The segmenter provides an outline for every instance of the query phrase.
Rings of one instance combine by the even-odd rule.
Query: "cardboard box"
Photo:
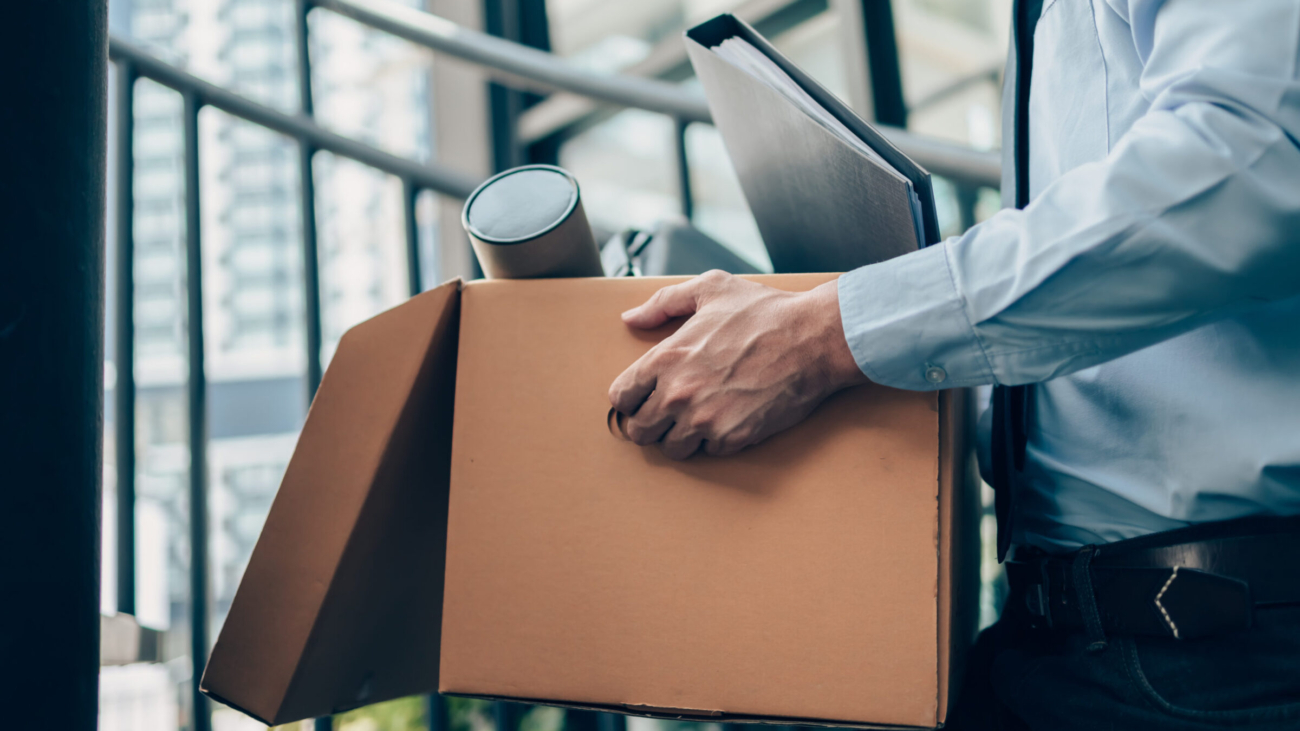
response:
[[[678,278],[451,282],[354,328],[339,344],[205,673],[204,691],[268,723],[281,723],[427,690],[683,718],[922,728],[940,726],[974,619],[974,507],[966,460],[965,397],[864,386],[834,395],[803,424],[737,456],[673,462],[610,433],[607,388],[617,374],[675,326],[643,334],[624,327],[617,315]],[[784,289],[805,291],[833,275],[769,275],[758,279]]]

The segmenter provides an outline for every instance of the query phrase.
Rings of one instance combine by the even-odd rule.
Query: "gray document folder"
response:
[[[800,70],[747,24],[726,13],[686,31],[687,50],[776,272],[839,272],[882,261],[940,240],[930,174],[903,154],[827,90]],[[826,112],[820,120],[764,79],[744,69],[714,49],[730,38],[741,38],[780,68],[772,73],[792,82]],[[852,144],[844,139],[849,134],[857,137]]]

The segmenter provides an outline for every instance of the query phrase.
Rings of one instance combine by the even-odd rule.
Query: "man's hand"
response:
[[[661,441],[665,456],[683,460],[701,449],[712,455],[730,455],[798,423],[829,395],[846,387],[866,382],[848,347],[841,322],[836,280],[802,293],[785,292],[714,270],[685,283],[662,288],[643,305],[623,313],[623,321],[632,328],[653,329],[676,317],[691,317],[678,331],[655,346],[618,377],[608,392],[614,408],[628,416],[624,430],[636,444],[646,445]]]

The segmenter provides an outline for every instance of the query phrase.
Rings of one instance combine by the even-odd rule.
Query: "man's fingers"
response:
[[[662,288],[641,305],[623,313],[622,318],[626,325],[639,329],[651,329],[659,326],[674,318],[693,314],[697,307],[695,279],[687,282]]]
[[[701,294],[717,286],[730,276],[718,271],[712,271],[683,283],[662,288],[641,305],[623,313],[622,318],[627,325],[640,329],[650,329],[658,327],[673,318],[687,316],[695,313],[700,303]]]
[[[643,356],[616,378],[609,390],[609,397],[612,407],[628,416],[635,415],[642,405],[653,392],[656,386],[657,376],[647,365],[647,354]]]
[[[688,428],[685,424],[677,423],[663,436],[662,451],[668,458],[675,460],[684,460],[695,454],[699,450],[703,440],[703,435]]]
[[[703,450],[707,455],[720,457],[725,456],[729,456],[739,451],[734,445],[734,443],[724,439],[715,439],[704,442],[703,446]]]
[[[659,393],[655,392],[649,396],[634,415],[629,416],[625,421],[623,430],[628,438],[635,443],[643,446],[653,444],[661,440],[673,425],[675,420],[674,415],[665,408]]]

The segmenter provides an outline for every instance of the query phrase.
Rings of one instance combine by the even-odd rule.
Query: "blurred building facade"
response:
[[[209,412],[208,483],[210,638],[217,634],[288,461],[307,406],[298,151],[294,142],[210,108],[200,116],[201,197],[204,285],[204,323]],[[184,185],[180,95],[143,79],[135,88],[135,373],[137,388],[136,614],[142,625],[165,629],[167,663],[104,669],[101,685],[101,727],[108,729],[177,729],[189,726],[189,537]],[[300,101],[293,29],[294,3],[281,0],[112,0],[111,30],[200,76],[267,105],[294,113]],[[367,169],[321,153],[314,159],[326,359],[347,327],[403,300],[407,291],[399,185]],[[413,159],[429,159],[429,56],[338,18],[313,18],[312,45],[319,117],[341,131]],[[106,515],[104,608],[114,607],[112,515]],[[216,728],[243,728],[243,716],[217,711],[213,720]],[[107,447],[105,506],[113,506],[112,444]],[[112,387],[116,376],[110,351],[105,386]]]

